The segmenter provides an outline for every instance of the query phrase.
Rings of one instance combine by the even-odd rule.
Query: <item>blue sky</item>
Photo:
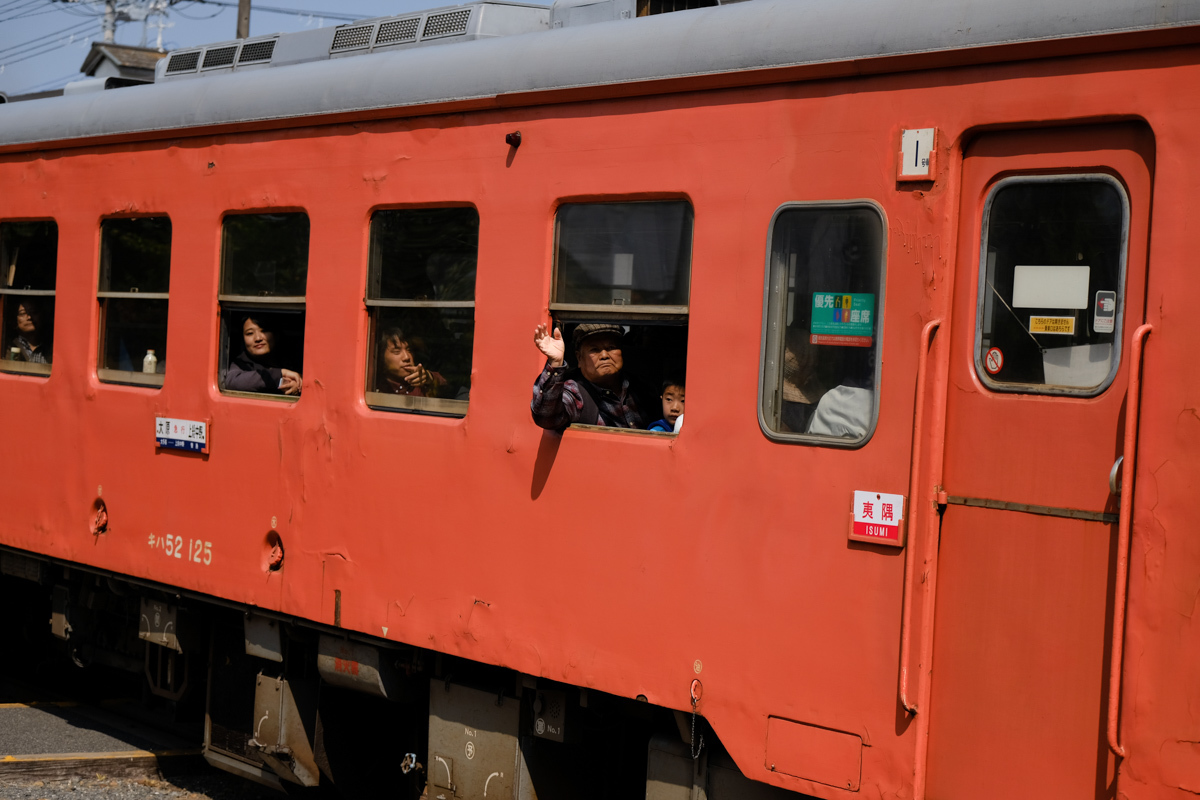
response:
[[[0,92],[11,95],[57,88],[76,78],[93,41],[100,41],[103,3],[96,0],[0,0]],[[344,24],[350,18],[365,18],[390,15],[455,4],[451,0],[252,0],[251,36]],[[165,50],[236,38],[236,0],[188,0],[180,0],[169,7],[167,21],[171,26],[162,33]],[[139,45],[143,39],[143,23],[126,21],[117,27],[117,43]],[[147,31],[148,43],[153,47],[157,33],[154,29]],[[548,6],[549,0],[526,0]]]

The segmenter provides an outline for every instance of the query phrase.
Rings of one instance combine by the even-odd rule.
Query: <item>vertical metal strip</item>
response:
[[[914,530],[911,522],[915,514],[914,508],[918,495],[918,490],[921,445],[923,437],[923,412],[925,396],[928,356],[934,335],[941,325],[941,319],[935,319],[925,324],[921,337],[921,349],[919,353],[916,380],[916,394],[914,412],[914,424],[907,513],[910,521],[910,531]],[[908,713],[917,714],[918,704],[909,701],[909,683],[908,668],[911,651],[912,579],[915,559],[914,537],[910,535],[906,547],[903,585],[904,589],[902,612],[899,681],[899,700]]]
[[[1133,336],[1126,410],[1118,536],[1114,607],[1108,697],[1107,742],[1114,754],[1125,758],[1126,752],[1119,742],[1119,718],[1123,656],[1123,645],[1126,623],[1128,564],[1131,535],[1132,511],[1140,399],[1141,373],[1145,339],[1152,330],[1152,325],[1146,324],[1139,327]]]

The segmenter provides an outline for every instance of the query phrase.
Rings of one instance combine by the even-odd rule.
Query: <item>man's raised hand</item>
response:
[[[559,367],[564,363],[565,351],[565,344],[560,330],[556,327],[551,335],[546,324],[539,324],[535,330],[534,337],[535,346],[549,359],[551,367]]]

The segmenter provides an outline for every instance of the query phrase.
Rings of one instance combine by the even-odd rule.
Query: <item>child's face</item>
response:
[[[683,386],[671,385],[666,388],[661,397],[664,419],[669,423],[674,424],[678,417],[684,413],[684,398],[685,394]]]

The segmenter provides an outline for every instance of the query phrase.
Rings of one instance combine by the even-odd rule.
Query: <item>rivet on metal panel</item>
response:
[[[697,659],[694,663],[693,667],[696,674],[701,674],[703,666],[701,660]]]

